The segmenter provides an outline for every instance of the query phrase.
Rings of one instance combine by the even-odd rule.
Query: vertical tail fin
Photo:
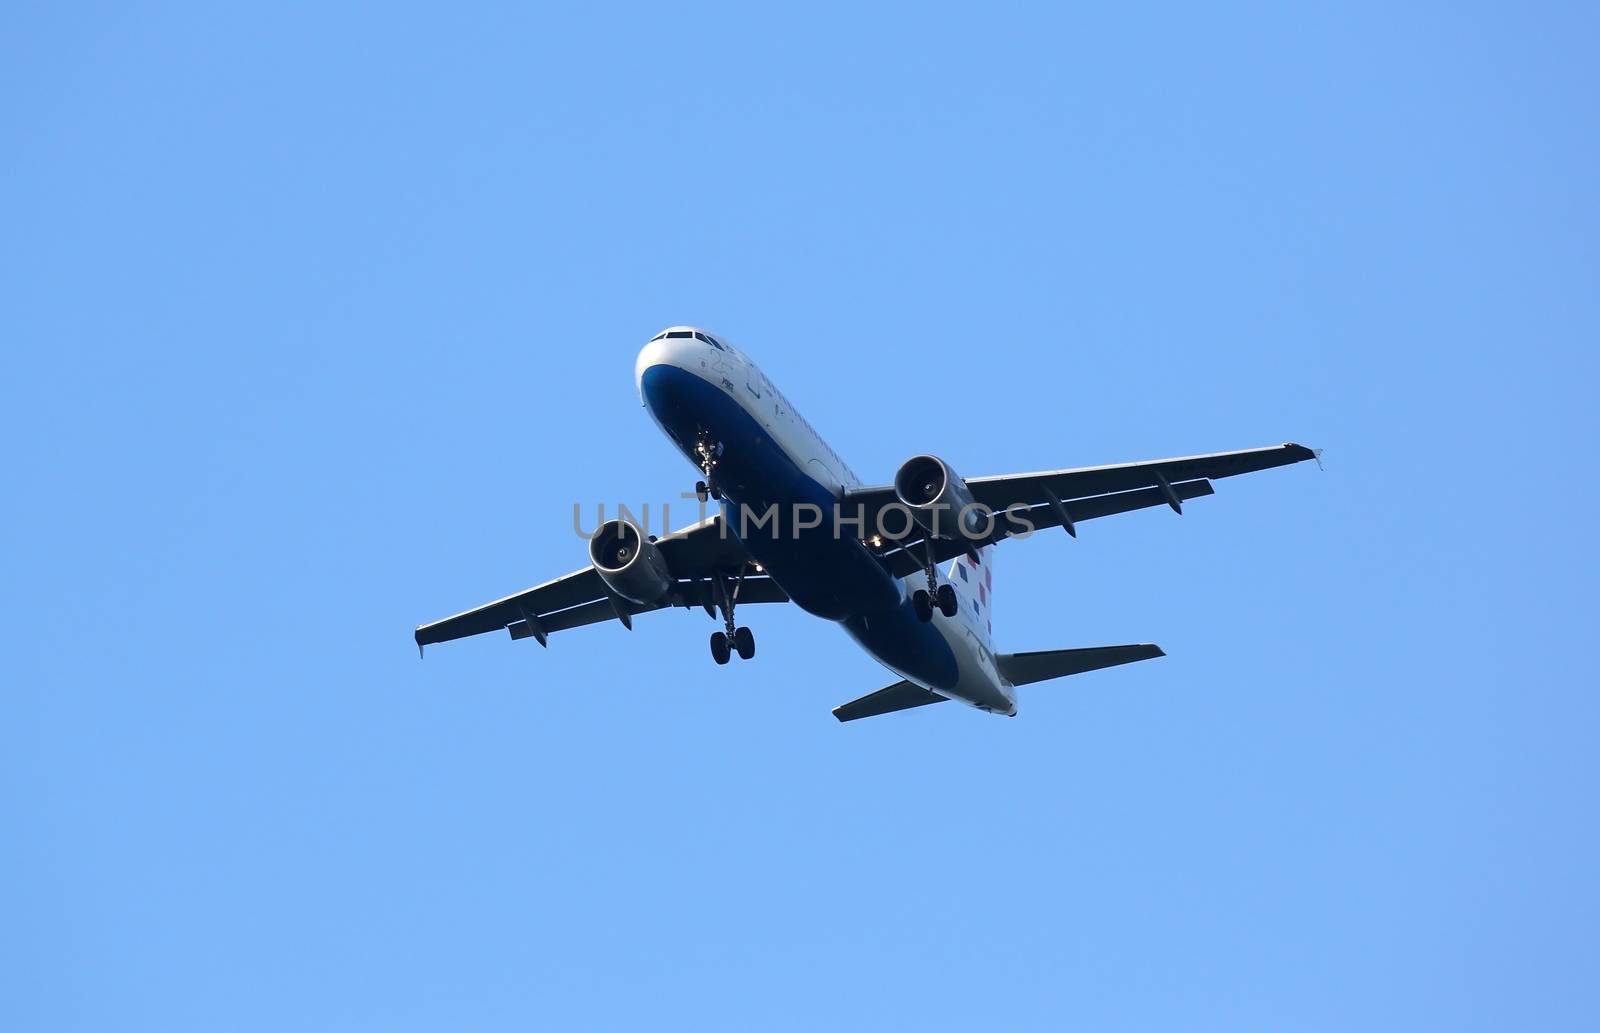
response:
[[[963,616],[985,644],[992,641],[993,573],[993,546],[985,546],[977,551],[976,563],[971,556],[959,557],[953,561],[947,573],[948,579],[956,586]]]

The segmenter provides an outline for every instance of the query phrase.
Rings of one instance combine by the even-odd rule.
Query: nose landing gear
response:
[[[696,444],[696,453],[704,479],[696,482],[695,490],[698,500],[703,503],[710,499],[721,499],[722,495],[716,484],[715,469],[723,451],[723,445],[719,442],[713,442],[706,438],[701,438]]]

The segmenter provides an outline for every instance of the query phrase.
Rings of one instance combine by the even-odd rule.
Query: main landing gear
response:
[[[924,572],[929,589],[916,589],[911,596],[913,609],[919,621],[930,622],[935,608],[947,618],[956,616],[959,605],[953,585],[948,583],[935,585],[937,581],[931,542],[924,542]]]
[[[711,637],[710,644],[713,659],[719,665],[726,665],[735,653],[743,660],[753,659],[755,652],[755,645],[752,631],[747,627],[738,627],[733,630],[731,638],[729,634],[723,631],[714,632]]]
[[[938,586],[933,594],[923,589],[917,589],[912,594],[912,605],[919,621],[926,622],[931,620],[935,608],[946,617],[955,617],[958,611],[958,601],[953,586],[947,583]]]
[[[701,438],[696,444],[695,450],[704,479],[696,482],[695,489],[698,500],[703,504],[709,499],[721,500],[722,495],[716,484],[715,469],[724,448],[720,442],[713,442],[706,438]]]
[[[725,666],[735,652],[742,660],[751,660],[755,654],[755,643],[753,633],[748,627],[736,627],[734,613],[738,589],[743,576],[730,587],[727,578],[719,573],[714,577],[712,585],[715,603],[722,612],[725,630],[714,632],[709,640],[714,663]]]

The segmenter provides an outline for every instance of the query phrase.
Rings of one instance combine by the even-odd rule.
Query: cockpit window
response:
[[[683,339],[692,338],[693,336],[692,332],[688,331],[670,331],[665,336],[672,339]]]
[[[709,335],[696,331],[693,335],[695,338],[709,344],[719,350],[727,350],[724,346],[714,338]]]
[[[651,339],[651,343],[655,342],[667,337],[667,332],[662,332]]]

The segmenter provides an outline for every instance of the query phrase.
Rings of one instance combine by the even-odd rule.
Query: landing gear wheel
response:
[[[701,504],[707,502],[710,492],[709,486],[702,480],[695,483],[695,493],[698,500]]]
[[[912,594],[911,601],[918,620],[926,623],[932,619],[932,604],[928,592],[922,589],[917,589]]]
[[[947,583],[938,586],[936,593],[937,605],[941,613],[947,617],[955,617],[958,611],[958,601],[953,586]]]
[[[747,627],[740,627],[735,630],[733,638],[733,648],[742,660],[751,660],[755,654],[755,643],[752,631]]]
[[[726,665],[730,658],[730,647],[728,637],[723,631],[717,631],[710,637],[710,647],[714,661],[719,665]]]

